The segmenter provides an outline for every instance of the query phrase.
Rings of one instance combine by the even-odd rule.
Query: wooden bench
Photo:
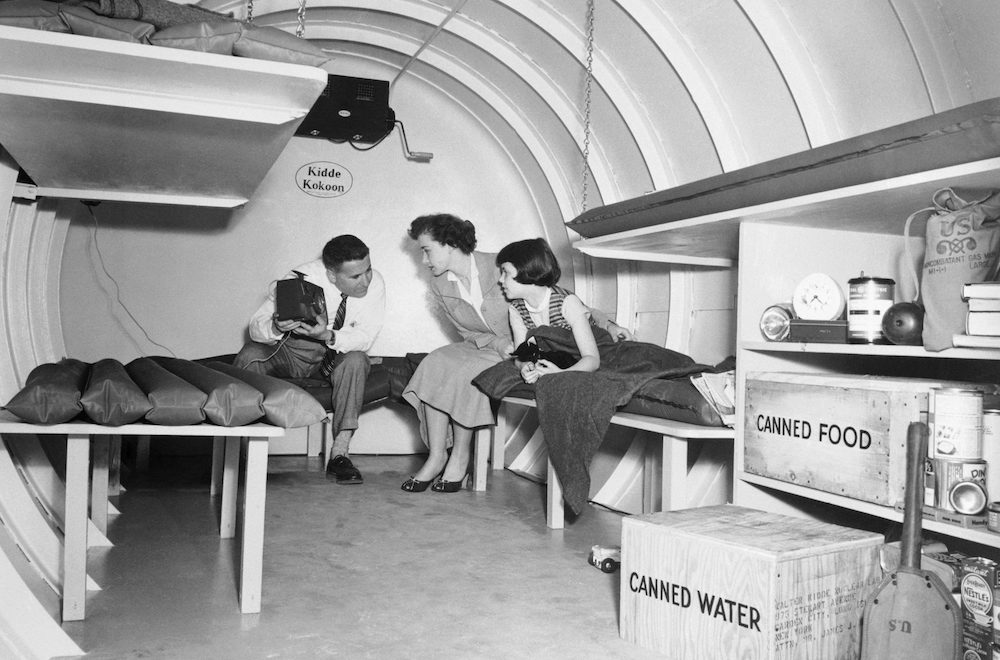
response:
[[[88,515],[88,503],[95,525],[100,529],[106,529],[108,506],[108,471],[111,459],[111,435],[159,436],[201,436],[214,438],[215,450],[213,457],[213,472],[218,474],[222,492],[220,538],[233,538],[236,530],[239,455],[242,449],[245,458],[244,499],[239,521],[241,529],[239,592],[240,611],[244,613],[260,612],[268,438],[284,436],[284,428],[261,423],[237,427],[225,427],[208,424],[185,426],[167,426],[148,424],[131,424],[113,427],[84,422],[72,422],[50,425],[24,423],[7,411],[0,411],[0,434],[35,434],[41,439],[64,438],[66,449],[62,608],[62,621],[83,620],[85,614]]]
[[[665,511],[681,509],[687,507],[688,479],[688,446],[691,441],[733,440],[734,430],[728,427],[699,425],[619,411],[611,418],[611,424],[660,434],[662,442],[661,501],[659,509]],[[562,487],[549,459],[547,471],[546,519],[548,528],[562,529],[565,523]],[[500,415],[493,448],[493,469],[503,469],[503,439],[509,435],[509,429],[505,428],[506,415]],[[505,397],[502,401],[503,405],[536,407],[536,402],[532,399],[516,397]],[[645,505],[652,506],[654,484],[652,479],[646,479],[643,484]],[[482,469],[477,453],[477,470]]]

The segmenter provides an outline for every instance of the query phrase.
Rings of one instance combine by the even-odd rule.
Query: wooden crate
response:
[[[696,658],[819,660],[854,659],[860,655],[860,622],[864,600],[882,580],[878,551],[885,539],[878,534],[730,505],[722,505],[624,518],[622,522],[620,636],[626,640],[679,660]]]
[[[907,428],[910,422],[927,420],[929,392],[934,387],[985,388],[976,384],[936,380],[847,375],[758,372],[747,375],[744,429],[744,468],[746,472],[885,506],[902,507],[904,496]]]

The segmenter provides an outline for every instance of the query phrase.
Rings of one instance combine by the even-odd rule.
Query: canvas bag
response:
[[[925,230],[926,242],[921,276],[918,281],[924,309],[922,341],[926,350],[939,351],[952,347],[952,335],[964,333],[968,304],[961,298],[962,284],[999,280],[1000,257],[1000,191],[992,191],[980,200],[966,201],[950,188],[941,188],[932,197],[933,207],[919,210],[907,217],[903,235],[909,236],[909,228],[914,218],[923,213],[931,212]],[[906,248],[908,253],[911,242],[907,241]]]

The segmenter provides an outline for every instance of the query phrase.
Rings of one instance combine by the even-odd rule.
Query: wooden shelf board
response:
[[[891,507],[883,506],[785,482],[740,471],[737,476],[738,480],[758,486],[837,506],[895,522],[903,522],[903,512]],[[987,546],[1000,549],[1000,534],[986,531],[970,529],[937,521],[922,519],[923,529]]]
[[[0,27],[0,143],[38,187],[37,195],[160,203],[231,207],[245,204],[292,137],[295,130],[327,84],[327,73],[321,68],[5,26]]]
[[[740,349],[759,352],[786,353],[836,354],[864,356],[915,357],[955,359],[1000,360],[1000,350],[987,349],[955,348],[937,352],[927,351],[921,346],[842,344],[753,341],[755,342],[740,342]]]
[[[760,204],[717,212],[582,240],[574,246],[586,254],[596,250],[615,251],[614,257],[656,261],[643,255],[663,254],[673,256],[673,262],[688,257],[735,262],[738,256],[738,232],[741,222],[761,222],[857,232],[901,235],[906,218],[913,212],[929,205],[934,192],[944,186],[956,187],[966,196],[974,198],[1000,186],[1000,157],[983,160]],[[925,223],[919,222],[911,230],[912,235],[921,235]]]

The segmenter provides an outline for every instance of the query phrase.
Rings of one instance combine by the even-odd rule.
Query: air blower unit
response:
[[[395,118],[394,111],[388,106],[389,82],[385,81],[328,74],[328,84],[296,131],[294,135],[342,141],[369,143],[377,142],[393,129]]]

